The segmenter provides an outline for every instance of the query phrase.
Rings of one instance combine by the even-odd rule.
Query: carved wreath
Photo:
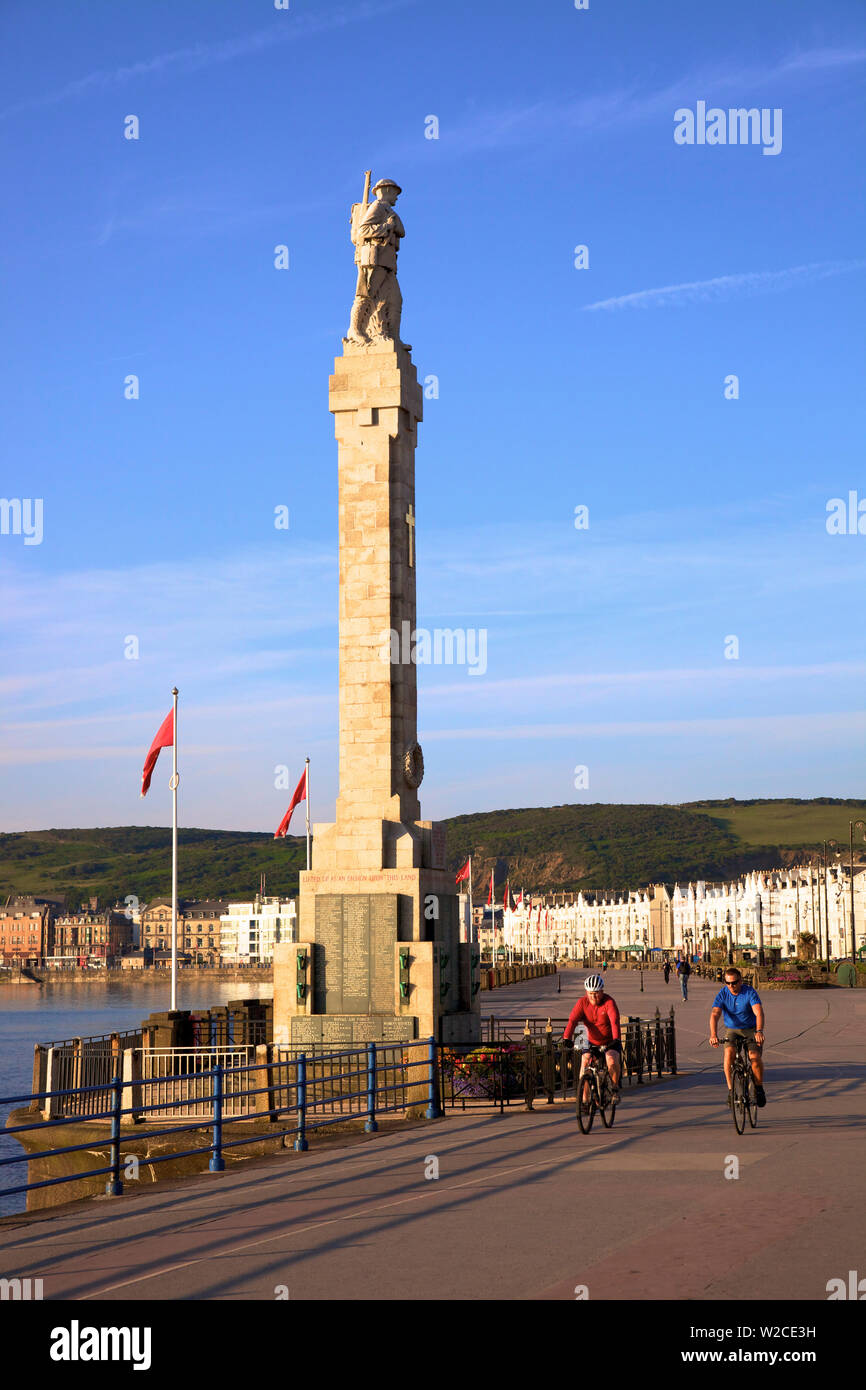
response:
[[[409,787],[416,788],[420,785],[424,774],[424,763],[422,750],[418,742],[411,744],[404,754],[403,765],[404,778]]]

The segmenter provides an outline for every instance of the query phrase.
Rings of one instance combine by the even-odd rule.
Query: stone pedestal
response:
[[[444,827],[420,819],[419,790],[424,761],[417,740],[417,670],[410,657],[416,621],[416,578],[414,456],[423,398],[408,350],[396,345],[346,344],[329,383],[339,454],[339,789],[335,823],[314,825],[312,870],[300,873],[299,944],[278,946],[275,955],[275,1042],[329,1043],[413,1037],[472,1042],[479,1040],[476,950],[459,942],[459,907],[453,877],[445,871]]]

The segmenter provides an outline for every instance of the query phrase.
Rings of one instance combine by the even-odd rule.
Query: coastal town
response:
[[[713,949],[760,963],[798,957],[857,961],[866,954],[866,863],[758,871],[727,882],[660,883],[622,891],[536,892],[486,885],[489,902],[474,902],[466,891],[459,896],[460,939],[478,944],[483,959],[551,963],[599,956],[645,959],[658,955],[708,960]],[[159,897],[146,904],[131,894],[109,906],[94,897],[74,907],[58,896],[9,895],[0,911],[0,968],[14,973],[119,969],[130,972],[169,968],[172,954],[172,899]],[[298,941],[297,900],[266,893],[264,882],[249,901],[180,898],[177,913],[177,959],[181,968],[266,969],[272,966],[275,946]]]

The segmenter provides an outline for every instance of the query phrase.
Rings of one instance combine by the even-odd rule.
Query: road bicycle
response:
[[[617,1097],[606,1064],[604,1048],[590,1045],[587,1065],[582,1077],[576,1079],[576,1112],[579,1128],[584,1135],[590,1132],[596,1111],[600,1111],[604,1127],[609,1128],[613,1125],[617,1102]],[[574,1063],[577,1070],[577,1056]]]
[[[758,1109],[756,1086],[748,1051],[748,1040],[738,1034],[735,1038],[735,1053],[732,1063],[732,1102],[731,1107],[735,1127],[738,1134],[744,1134],[747,1116],[752,1129],[757,1125],[757,1113]]]

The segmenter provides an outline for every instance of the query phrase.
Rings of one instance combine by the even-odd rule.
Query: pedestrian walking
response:
[[[677,961],[676,972],[680,983],[683,1001],[688,1001],[688,980],[691,973],[691,967],[688,958],[684,958]]]
[[[666,985],[669,983],[671,968],[669,960],[665,959],[663,966],[664,981]]]

